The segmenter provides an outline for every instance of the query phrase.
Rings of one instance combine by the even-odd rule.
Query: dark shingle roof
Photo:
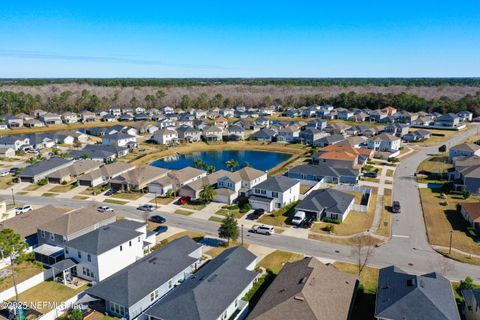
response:
[[[39,162],[28,167],[21,172],[20,176],[35,176],[47,171],[52,170],[59,167],[69,163],[69,162],[74,163],[70,160],[66,160],[62,158],[57,157],[53,157],[48,160],[40,161]]]
[[[453,294],[450,282],[442,276],[436,273],[431,273],[419,276],[415,275],[411,275],[394,266],[390,266],[380,270],[376,299],[375,316],[379,318],[398,319],[414,319],[459,320],[460,318]]]
[[[165,320],[176,319],[203,320],[218,319],[224,311],[256,277],[257,273],[246,269],[257,257],[243,247],[236,247],[227,250],[201,268],[194,276],[188,279],[180,286],[175,289],[168,295],[153,305],[150,309],[146,311],[146,314],[156,318]]]
[[[292,179],[285,176],[273,176],[275,177],[270,177],[266,180],[256,186],[255,188],[267,190],[277,192],[283,192],[291,188],[295,185],[299,183],[297,180]]]
[[[343,176],[350,177],[359,177],[359,170],[347,168],[337,168],[326,165],[321,163],[317,165],[310,164],[300,165],[292,168],[288,171],[287,175],[292,173],[297,174],[310,175],[320,177],[339,177]]]
[[[297,205],[296,209],[306,211],[323,211],[324,209],[330,212],[341,214],[344,214],[349,207],[352,202],[356,198],[353,195],[332,189],[322,189],[318,190],[314,190],[309,194]]]
[[[135,230],[136,226],[128,226],[118,220],[117,222],[104,226],[72,240],[67,242],[66,246],[82,251],[97,255],[101,254],[143,234]]]
[[[191,265],[197,260],[189,255],[202,246],[186,236],[175,240],[160,249],[137,261],[131,265],[107,278],[91,288],[87,290],[88,294],[129,307],[130,307],[145,297]]]

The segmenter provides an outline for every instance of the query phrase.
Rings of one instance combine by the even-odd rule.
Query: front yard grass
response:
[[[270,214],[265,214],[260,217],[257,221],[259,223],[276,226],[280,226],[284,227],[288,226],[287,221],[291,219],[295,211],[294,210],[295,206],[297,205],[299,201],[296,201]]]
[[[73,199],[78,200],[86,200],[90,198],[88,196],[76,195],[73,197]]]
[[[394,170],[392,169],[387,169],[386,174],[387,177],[393,177],[394,173]]]
[[[128,203],[129,202],[123,201],[112,199],[107,198],[102,202],[107,203],[115,204],[124,205]]]
[[[378,183],[379,182],[379,178],[375,178],[362,176],[361,175],[360,180],[365,181]]]
[[[422,162],[419,166],[417,171],[426,171],[434,173],[442,173],[446,172],[453,167],[453,164],[449,163],[448,160],[448,155],[446,154],[439,154],[434,156],[430,157]]]
[[[211,221],[221,223],[223,222],[224,218],[215,216],[212,216],[207,220]]]
[[[124,192],[122,193],[116,193],[111,196],[111,198],[121,199],[126,200],[136,200],[145,195],[146,194],[140,193],[128,192]]]
[[[448,253],[448,249],[436,249],[436,251],[448,258],[464,263],[466,263],[476,265],[480,265],[480,259],[469,255],[465,255],[452,250],[451,253]]]
[[[3,190],[7,189],[12,187],[11,184],[13,178],[10,176],[6,176],[8,177],[1,177],[0,180],[0,189]]]
[[[370,229],[373,221],[377,198],[376,190],[372,190],[370,197],[369,207],[367,212],[350,211],[347,217],[342,223],[338,224],[332,224],[334,227],[333,234],[340,236],[347,236],[359,233],[366,231]],[[327,234],[329,232],[322,230],[330,223],[318,222],[319,223],[314,223],[311,229],[312,232]]]
[[[38,264],[26,261],[14,265],[14,269],[16,281],[17,285],[18,284],[24,281],[41,272],[44,269]],[[0,279],[0,292],[12,287],[13,283],[11,275],[4,278]],[[9,268],[11,267],[6,267]]]
[[[468,253],[476,254],[480,254],[480,245],[474,241],[474,239],[468,235],[467,229],[468,225],[463,218],[461,213],[457,212],[456,205],[463,202],[474,202],[478,201],[479,197],[472,196],[465,201],[461,195],[446,195],[446,199],[441,199],[441,193],[433,189],[425,188],[419,189],[423,211],[429,242],[434,245],[448,247],[450,240],[450,232],[452,232],[452,247]]]
[[[239,208],[237,205],[233,205],[229,206],[227,205],[225,206],[224,206],[216,212],[214,213],[216,214],[225,216],[229,214],[233,214],[236,219],[240,219],[244,214],[245,213],[241,213]]]
[[[208,205],[202,202],[195,202],[191,201],[193,202],[186,203],[182,205],[180,205],[184,208],[198,211],[203,209]]]
[[[265,256],[257,265],[257,267],[262,267],[267,270],[271,270],[274,274],[278,274],[282,268],[285,263],[298,261],[304,258],[304,255],[296,253],[278,250],[277,250]]]
[[[37,311],[45,313],[55,308],[55,306],[65,301],[86,289],[87,285],[84,286],[77,289],[73,289],[62,284],[57,282],[51,281],[45,281],[34,287],[25,291],[19,295],[19,300],[26,305],[36,304],[36,302],[49,302],[44,304],[43,303],[39,303]]]
[[[370,241],[371,245],[376,245],[381,243],[382,241],[376,238],[369,236],[362,236],[364,235],[350,237],[346,238],[337,238],[323,234],[311,232],[308,236],[308,239],[314,240],[323,241],[339,244],[352,246],[357,245],[358,241],[358,237],[361,237]]]
[[[54,197],[60,195],[57,193],[45,192],[47,193],[44,193],[40,196],[45,197]]]
[[[390,189],[384,189],[383,203],[382,210],[382,214],[380,224],[376,234],[387,237],[390,237],[391,233],[392,213],[391,215],[392,195],[392,190]]]
[[[90,187],[80,193],[80,194],[85,195],[91,196],[94,195],[98,195],[107,190],[108,190],[108,187],[96,186],[98,187]]]
[[[154,203],[160,204],[167,205],[171,203],[171,202],[175,200],[175,198],[173,197],[156,197],[156,201],[155,198],[150,201],[150,203],[156,204]]]
[[[21,190],[28,191],[34,191],[42,187],[43,186],[35,184],[31,184],[26,187]]]
[[[193,212],[188,210],[178,209],[174,211],[176,212],[174,213],[186,216],[188,216],[192,214],[193,214]]]
[[[69,184],[71,185],[59,185],[54,187],[49,190],[49,192],[54,192],[58,193],[67,192],[77,187],[77,185],[73,184]]]

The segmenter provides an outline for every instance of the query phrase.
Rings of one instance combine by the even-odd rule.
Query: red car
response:
[[[183,197],[179,198],[178,203],[180,205],[182,205],[188,203],[191,199],[190,197],[186,196],[181,196]]]

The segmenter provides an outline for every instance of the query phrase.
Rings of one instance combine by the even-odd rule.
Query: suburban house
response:
[[[76,113],[70,112],[64,112],[61,117],[63,122],[66,124],[78,123],[78,116]]]
[[[119,158],[125,156],[129,153],[129,149],[125,147],[119,147],[111,145],[106,145],[95,144],[91,145],[87,145],[81,150],[72,150],[69,154],[71,158],[76,159],[87,159],[105,162],[108,163],[112,161],[116,158]]]
[[[242,127],[238,125],[230,125],[228,129],[228,139],[232,141],[244,140],[245,138],[245,129]]]
[[[434,126],[439,127],[441,127],[454,128],[459,126],[461,120],[459,116],[453,113],[448,113],[437,118],[434,123]]]
[[[473,117],[473,113],[467,110],[465,110],[458,112],[457,115],[460,119],[460,120],[464,122],[468,121],[468,122],[472,121]]]
[[[308,128],[302,131],[301,131],[299,135],[300,137],[304,142],[306,144],[312,145],[315,141],[320,139],[323,137],[328,136],[328,134],[324,132],[323,133],[320,129],[312,128]]]
[[[457,157],[453,158],[454,167],[453,170],[448,173],[449,179],[453,181],[456,189],[462,190],[466,190],[474,194],[480,194],[480,156],[471,156],[467,157]]]
[[[407,142],[412,142],[423,141],[430,138],[431,136],[431,132],[427,130],[423,130],[421,129],[405,134],[402,138]]]
[[[395,136],[400,137],[400,138],[408,134],[410,126],[407,124],[399,123],[395,123],[385,127],[384,132],[388,133]]]
[[[108,184],[112,189],[119,190],[137,190],[141,191],[147,188],[148,184],[154,181],[166,176],[169,170],[148,165],[136,167],[110,180]]]
[[[24,147],[29,145],[30,141],[28,137],[23,135],[9,135],[1,137],[0,138],[0,146],[3,147],[11,148],[15,151],[21,150]]]
[[[214,126],[210,126],[205,128],[204,127],[202,135],[205,141],[222,141],[223,139],[223,131],[221,127]]]
[[[43,122],[37,119],[29,119],[24,121],[24,126],[28,128],[37,128],[44,127],[45,125]]]
[[[268,128],[264,128],[262,129],[257,131],[253,133],[250,137],[250,139],[263,142],[272,142],[277,135],[277,133],[275,130]]]
[[[144,256],[144,252],[149,250],[151,245],[155,243],[155,235],[146,232],[146,224],[130,220],[124,219],[98,228],[81,236],[75,238],[65,243],[65,259],[71,259],[76,262],[74,274],[89,281],[99,282],[130,265]]]
[[[394,265],[380,269],[376,296],[375,313],[375,318],[382,320],[418,319],[455,320],[461,320],[453,293],[450,281],[439,274],[435,272],[422,275],[414,275],[406,273]]]
[[[168,320],[185,319],[194,320],[229,319],[236,314],[240,317],[248,312],[248,302],[241,300],[253,286],[259,275],[254,270],[256,265],[257,257],[243,247],[239,246],[228,249],[198,270],[193,276],[186,279],[183,283],[157,302],[144,313],[151,320]]]
[[[346,132],[346,130],[352,127],[343,123],[330,123],[332,124],[328,124],[324,129],[324,131],[333,135],[338,134],[342,134]]]
[[[38,227],[50,221],[54,221],[64,215],[67,210],[49,205],[48,205],[43,207],[15,216],[0,223],[0,230],[9,228],[12,229],[23,238],[30,247],[36,246],[38,244],[37,231]]]
[[[216,186],[217,186],[214,201],[228,204],[232,204],[238,197],[242,182],[241,177],[237,172],[229,172],[223,176],[218,178]]]
[[[52,113],[48,112],[48,113],[42,115],[38,118],[42,121],[47,125],[58,125],[62,124],[62,120],[61,116],[55,113]]]
[[[480,289],[476,288],[477,289],[472,289],[464,290],[461,292],[464,302],[462,303],[462,307],[461,311],[466,320],[480,320]]]
[[[186,126],[182,126],[178,128],[177,127],[178,140],[183,143],[187,142],[189,143],[201,141],[201,138],[202,132],[192,127]]]
[[[308,214],[313,214],[317,220],[330,219],[334,219],[343,222],[347,217],[353,206],[355,200],[355,196],[344,192],[329,188],[325,189],[318,189],[311,192],[295,207],[295,212],[302,211]]]
[[[305,164],[303,165],[299,165],[291,168],[287,171],[286,176],[294,179],[299,180],[307,184],[313,184],[317,182],[332,183],[336,184],[340,183],[357,184],[361,172],[357,169],[349,168],[336,168],[323,164]]]
[[[11,115],[5,115],[5,121],[9,128],[18,128],[22,127],[24,122],[23,118],[18,117]]]
[[[254,209],[263,209],[268,212],[270,212],[282,208],[287,205],[298,200],[299,200],[300,188],[300,182],[285,176],[276,176],[268,178],[254,187],[253,192],[249,199],[249,202]]]
[[[110,145],[118,147],[126,147],[130,149],[132,149],[136,148],[137,144],[137,138],[127,133],[122,132],[118,132],[118,133],[103,136],[102,139],[102,144],[105,145]]]
[[[293,125],[291,126],[285,127],[279,130],[277,136],[277,141],[281,142],[283,141],[291,143],[296,141],[299,140],[300,134],[300,129]]]
[[[449,150],[449,158],[451,162],[455,157],[459,157],[480,156],[480,146],[472,143],[464,143],[451,147]]]
[[[108,183],[108,181],[128,172],[129,171],[133,170],[136,166],[127,163],[117,162],[115,163],[107,164],[95,170],[88,173],[83,174],[77,177],[77,181],[78,185],[83,186],[94,187]]]
[[[50,159],[38,162],[22,170],[19,176],[21,182],[35,183],[45,178],[50,174],[58,170],[68,167],[74,163],[74,161],[61,158],[57,157],[50,158]]]
[[[368,148],[377,151],[384,152],[395,153],[399,151],[401,146],[401,138],[385,133],[380,134],[380,135],[372,137],[367,140],[367,144]]]
[[[164,196],[170,191],[175,192],[182,187],[193,182],[206,177],[207,173],[206,171],[191,167],[185,167],[185,168],[178,170],[168,172],[166,176],[163,177],[148,184],[148,189],[150,193],[154,193],[157,195]]]
[[[95,113],[88,111],[82,111],[80,114],[81,121],[84,123],[93,122],[97,121],[96,120],[96,116]]]
[[[9,147],[0,147],[0,157],[7,158],[11,158],[15,156],[15,150],[13,148]]]
[[[296,319],[309,320],[345,320],[350,318],[359,282],[355,276],[340,271],[332,264],[325,265],[312,256],[299,261],[286,263],[261,297],[246,320]]]
[[[50,266],[64,259],[64,246],[65,242],[69,241],[101,227],[116,222],[115,214],[111,213],[100,213],[93,206],[88,208],[78,209],[62,215],[55,219],[38,226],[37,231],[38,246],[33,250],[35,254],[35,260]]]
[[[480,233],[480,202],[469,203],[465,202],[466,203],[460,203],[460,211],[462,215],[465,220],[470,226],[474,228],[477,233]]]
[[[228,176],[231,172],[224,170],[218,170],[214,172],[194,181],[184,185],[180,188],[178,192],[180,196],[187,196],[193,199],[197,199],[201,190],[202,190],[205,185],[216,185],[219,178],[224,176]]]
[[[174,144],[178,142],[178,134],[176,130],[168,128],[163,128],[156,131],[155,131],[150,140],[151,140],[158,144],[170,145]]]
[[[365,164],[367,160],[373,158],[373,150],[367,149],[357,148],[350,146],[336,144],[334,145],[330,145],[319,149],[317,153],[312,156],[312,162],[316,164],[323,163],[336,167],[355,168],[359,168],[359,166]]]
[[[46,175],[49,183],[60,184],[64,183],[68,183],[75,179],[79,176],[83,174],[87,174],[100,168],[104,164],[100,162],[92,160],[79,160],[68,166],[60,169],[50,173]]]
[[[333,134],[335,135],[326,136],[319,139],[313,141],[313,146],[318,147],[324,147],[338,143],[346,139],[345,138],[343,135],[339,134]]]
[[[139,316],[152,305],[172,290],[180,283],[188,279],[197,269],[201,262],[202,254],[202,245],[185,236],[171,242],[114,274],[85,291],[89,296],[100,299],[101,311],[105,310],[109,315],[130,320]]]

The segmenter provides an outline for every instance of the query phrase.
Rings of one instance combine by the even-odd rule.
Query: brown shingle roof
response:
[[[475,222],[480,222],[480,202],[475,202],[477,203],[461,203],[461,205],[464,209],[465,213]]]

